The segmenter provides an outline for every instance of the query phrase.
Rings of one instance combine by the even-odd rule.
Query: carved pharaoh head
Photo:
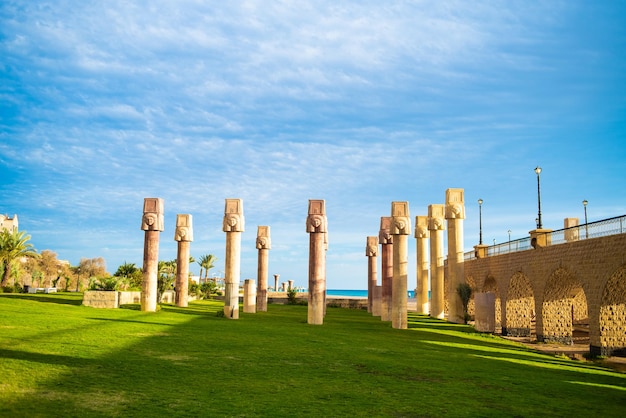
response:
[[[391,233],[391,217],[381,217],[380,227],[379,232],[379,244],[393,244],[393,239]]]
[[[223,223],[223,232],[244,232],[244,226],[243,203],[241,199],[226,199],[224,216]]]
[[[309,204],[307,222],[307,232],[318,232],[327,233],[327,219],[325,211],[325,200],[309,200]]]
[[[366,256],[369,257],[374,257],[378,255],[378,237],[374,236],[369,236],[367,237],[366,246]]]
[[[258,226],[257,232],[256,247],[258,249],[271,249],[270,228],[269,226]]]
[[[392,202],[392,214],[391,231],[390,231],[392,235],[409,235],[411,230],[408,202],[404,201],[405,202]]]
[[[445,230],[445,225],[444,220],[445,206],[441,204],[432,204],[434,205],[429,205],[428,210],[429,213],[428,218],[428,228],[430,231]]]
[[[186,241],[190,242],[193,241],[192,214],[177,214],[176,224],[176,228],[174,238],[175,241]]]
[[[415,219],[415,229],[414,234],[415,238],[429,238],[430,234],[428,228],[428,217],[426,216],[416,216]]]
[[[465,219],[464,198],[464,189],[446,189],[446,208],[445,219]]]
[[[145,231],[164,231],[164,209],[163,200],[160,198],[144,198],[144,205],[141,229]]]

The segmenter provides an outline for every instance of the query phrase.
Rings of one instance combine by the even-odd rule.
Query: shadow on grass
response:
[[[38,294],[28,294],[12,293],[0,294],[0,297],[6,297],[37,302],[80,306],[82,303],[82,294],[59,292],[60,293]]]
[[[52,365],[59,365],[71,367],[77,367],[86,366],[93,361],[79,358],[72,356],[68,356],[57,354],[52,354],[33,352],[15,350],[3,349],[0,348],[0,359],[7,360],[11,359],[16,360],[41,363]]]
[[[555,360],[551,367],[537,367],[538,363],[548,360],[512,343],[479,336],[470,327],[422,317],[411,317],[411,330],[396,330],[368,315],[340,310],[328,310],[327,323],[321,326],[302,325],[307,308],[281,306],[269,308],[268,314],[242,315],[238,321],[225,320],[205,321],[222,307],[214,303],[194,303],[188,308],[161,306],[168,315],[146,315],[158,321],[164,332],[113,349],[107,348],[107,328],[128,336],[142,330],[143,321],[136,321],[133,313],[122,313],[120,319],[78,318],[99,320],[98,335],[104,336],[89,343],[86,361],[48,352],[91,336],[78,329],[54,342],[40,341],[32,348],[41,352],[33,355],[9,349],[0,351],[5,358],[73,367],[62,375],[45,378],[45,370],[26,390],[4,398],[0,416],[44,416],[52,412],[57,416],[389,416],[421,416],[564,416],[585,413],[590,415],[621,416],[626,409],[623,378],[613,373],[584,370],[575,362]]]

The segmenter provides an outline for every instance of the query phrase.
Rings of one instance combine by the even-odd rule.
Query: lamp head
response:
[[[537,166],[534,170],[538,176],[540,174],[542,170],[541,167]]]

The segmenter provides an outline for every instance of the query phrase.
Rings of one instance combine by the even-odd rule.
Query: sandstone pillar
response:
[[[567,242],[576,241],[579,239],[579,228],[575,228],[579,225],[579,218],[564,218],[564,237]],[[584,227],[587,227],[586,223]]]
[[[366,243],[366,255],[368,258],[368,312],[373,313],[374,294],[374,290],[377,284],[377,265],[378,243],[378,237],[374,236],[368,236]]]
[[[258,226],[257,232],[256,247],[258,250],[258,259],[257,278],[258,282],[256,296],[256,309],[263,312],[267,311],[267,297],[269,256],[269,250],[271,249],[270,226]]]
[[[288,280],[288,290],[292,290],[293,288],[294,280]]]
[[[416,255],[416,288],[415,292],[417,313],[428,314],[429,310],[428,296],[429,286],[429,265],[428,242],[429,237],[428,220],[428,216],[416,216],[415,221]]]
[[[436,318],[443,319],[445,313],[444,290],[444,239],[443,232],[445,228],[444,219],[444,205],[438,204],[434,204],[428,206],[428,227],[430,234],[430,267],[431,287],[430,316]]]
[[[157,304],[157,288],[158,266],[159,236],[159,232],[164,230],[164,206],[162,198],[145,198],[143,215],[141,229],[145,231],[142,287],[141,298],[141,311],[155,312]]]
[[[192,215],[188,214],[177,214],[176,227],[174,238],[178,243],[175,286],[175,304],[179,307],[188,307],[188,301],[189,264],[190,244],[193,240]]]
[[[256,313],[256,300],[257,296],[255,286],[255,281],[251,279],[245,279],[244,282],[244,294],[243,303],[244,313]]]
[[[381,308],[382,290],[382,286],[380,285],[376,285],[373,290],[374,293],[373,298],[372,311],[372,315],[375,316],[380,317],[381,315]]]
[[[280,275],[278,274],[274,274],[274,292],[277,292],[278,290],[278,283]]]
[[[225,276],[224,280],[225,284],[224,313],[226,318],[235,319],[239,319],[239,294],[240,272],[241,240],[241,234],[244,230],[244,226],[243,203],[241,199],[226,199],[224,220],[223,221],[223,230],[226,234]]]
[[[327,222],[324,200],[309,200],[309,207],[307,221],[307,231],[310,235],[309,262],[308,295],[308,324],[322,325],[325,312],[326,276]]]
[[[463,219],[465,218],[464,197],[464,189],[446,189],[446,211],[445,216],[447,221],[448,231],[448,283],[447,295],[448,299],[448,321],[456,323],[464,323],[464,313],[461,299],[457,292],[457,288],[460,284],[465,282],[464,271],[463,230]]]
[[[392,310],[391,309],[392,303],[391,299],[392,295],[393,265],[393,238],[390,232],[391,230],[391,217],[381,217],[381,221],[379,233],[379,242],[381,246],[381,321],[391,321]]]
[[[396,329],[406,329],[408,325],[407,307],[408,297],[408,236],[411,230],[410,222],[409,207],[408,202],[392,202],[392,218],[391,233],[394,241],[393,250],[393,268],[392,291],[392,327]]]

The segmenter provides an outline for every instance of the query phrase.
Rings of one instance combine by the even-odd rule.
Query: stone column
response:
[[[391,227],[391,217],[381,217],[381,221],[379,233],[379,242],[381,246],[381,321],[391,321],[391,307],[393,271],[393,238],[390,233]]]
[[[256,247],[258,250],[258,259],[257,278],[258,282],[256,296],[257,311],[267,312],[267,294],[268,280],[269,250],[271,249],[270,226],[258,226],[256,243]]]
[[[436,318],[443,319],[445,313],[444,290],[444,240],[443,231],[445,230],[444,215],[444,205],[438,204],[434,204],[428,206],[428,227],[430,234],[430,269],[431,287],[430,316]]]
[[[141,311],[152,312],[156,312],[157,300],[158,257],[159,247],[159,233],[164,230],[164,206],[162,198],[145,198],[141,229],[145,231],[142,287],[141,298]]]
[[[461,299],[457,292],[457,288],[460,284],[465,282],[464,272],[463,229],[463,219],[465,218],[464,197],[464,189],[451,188],[446,190],[446,211],[445,216],[447,221],[448,231],[448,282],[447,296],[448,298],[448,321],[456,323],[464,323],[464,313]]]
[[[411,231],[409,208],[408,202],[392,202],[392,218],[391,233],[394,241],[393,250],[393,268],[392,291],[392,327],[396,329],[406,329],[408,325],[407,309],[408,295],[408,236]]]
[[[416,255],[416,288],[415,292],[417,313],[428,314],[429,310],[428,296],[429,284],[429,265],[428,242],[430,234],[428,228],[428,216],[416,216],[415,221]]]
[[[224,313],[226,318],[235,319],[239,319],[239,294],[240,272],[241,240],[241,234],[244,230],[244,226],[243,203],[241,199],[226,199],[224,220],[223,221],[223,230],[226,234],[225,276],[224,280],[225,284]]]
[[[308,323],[318,325],[323,324],[325,309],[326,278],[327,220],[325,210],[325,200],[309,200],[309,207],[307,221],[307,231],[310,235],[309,266],[308,291]]]
[[[288,290],[292,290],[293,288],[294,280],[288,280]]]
[[[382,316],[381,315],[381,308],[382,290],[382,286],[379,285],[375,286],[373,290],[374,294],[373,296],[372,315],[378,317]]]
[[[245,279],[244,282],[244,294],[243,303],[244,313],[256,313],[256,300],[257,296],[255,286],[255,281],[252,279]]]
[[[278,283],[280,275],[278,274],[274,274],[274,282],[275,280],[274,287],[274,292],[278,292]]]
[[[374,295],[374,290],[377,284],[377,265],[378,243],[378,237],[374,236],[368,236],[366,243],[366,255],[368,258],[368,313],[373,313]]]
[[[178,243],[175,289],[175,304],[179,307],[188,307],[188,301],[189,264],[190,244],[193,240],[192,214],[177,214],[176,227],[174,238]]]

